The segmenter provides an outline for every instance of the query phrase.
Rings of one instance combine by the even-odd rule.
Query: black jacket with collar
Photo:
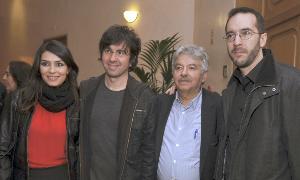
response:
[[[200,168],[199,168],[201,180],[212,180],[215,168],[215,164],[216,160],[218,143],[223,133],[223,120],[221,104],[221,98],[219,94],[207,91],[206,89],[202,88],[202,94],[201,117],[201,146],[199,154],[200,154]],[[157,121],[156,136],[156,169],[157,171],[163,137],[165,128],[168,118],[170,112],[175,99],[175,95],[159,95],[155,103],[154,107],[154,117]]]
[[[153,97],[153,92],[144,84],[137,81],[129,75],[119,118],[119,124],[118,135],[117,161],[118,165],[117,174],[118,180],[132,180],[153,179],[154,175],[154,133],[155,125],[153,121],[150,121],[150,114],[149,114]],[[90,157],[89,132],[89,123],[91,112],[97,89],[101,81],[104,81],[104,75],[81,82],[80,88],[81,101],[80,116],[81,121],[80,130],[80,144],[81,176],[81,180],[89,180],[90,176],[89,172],[90,166]]]
[[[229,114],[237,83],[232,78],[227,87],[223,92],[223,101],[225,124],[225,138],[222,140],[218,154],[216,175],[216,179],[221,180],[226,168],[226,180],[300,180],[300,147],[299,143],[300,131],[300,72],[297,70],[286,65],[278,64],[274,60],[270,50],[264,50],[264,55],[262,67],[257,77],[257,82],[249,94],[245,102],[245,107],[242,118],[240,122],[240,127],[236,145],[231,148],[232,160],[224,159],[225,155],[229,149],[226,149],[229,139],[226,134],[229,128],[227,125]]]
[[[28,164],[27,151],[28,129],[29,129],[33,111],[27,113],[21,112],[17,110],[16,99],[17,96],[9,96],[7,101],[9,105],[5,105],[1,118],[0,131],[0,180],[9,180],[13,179],[18,180],[28,180],[28,172],[29,168]],[[76,180],[78,176],[77,172],[79,158],[78,157],[79,131],[79,107],[74,104],[67,108],[66,116],[67,138],[66,152],[70,180]]]

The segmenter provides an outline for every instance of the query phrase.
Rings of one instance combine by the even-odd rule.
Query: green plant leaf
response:
[[[177,33],[172,36],[166,38],[160,41],[158,40],[151,40],[146,43],[145,44],[140,55],[142,63],[132,71],[139,77],[141,81],[147,83],[151,89],[152,88],[154,92],[161,93],[166,91],[173,84],[172,71],[172,61],[173,55],[175,51],[175,46],[181,41],[181,37]]]

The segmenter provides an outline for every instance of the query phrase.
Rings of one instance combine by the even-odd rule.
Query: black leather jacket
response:
[[[149,117],[150,108],[153,97],[153,92],[144,84],[137,81],[130,76],[129,77],[125,92],[120,114],[118,134],[118,138],[117,161],[118,165],[117,174],[118,180],[149,180],[154,179],[154,165],[155,155],[154,136],[155,124]],[[89,133],[89,121],[94,98],[95,98],[97,88],[100,82],[104,80],[104,76],[103,75],[99,77],[90,79],[81,83],[80,88],[81,103],[80,114],[81,121],[80,128],[80,153],[81,169],[80,167],[81,180],[89,180],[90,159],[91,158],[89,151],[90,146],[88,141]]]
[[[32,116],[32,112],[24,113],[17,111],[16,106],[16,98],[11,98],[12,100],[10,105],[4,107],[1,119],[0,128],[0,180],[8,180],[13,179],[20,180],[24,180],[28,179],[28,172],[27,145],[27,141],[28,131]],[[79,106],[72,105],[67,109],[67,113],[66,117],[67,121],[67,152],[67,158],[69,173],[70,180],[74,180],[78,177],[77,173],[78,161],[78,150],[79,110]]]
[[[4,103],[6,92],[5,86],[0,82],[0,116],[4,105]]]

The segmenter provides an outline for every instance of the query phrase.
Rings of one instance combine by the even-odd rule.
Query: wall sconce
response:
[[[123,15],[126,21],[130,23],[134,22],[137,18],[138,14],[138,12],[136,11],[124,11]]]

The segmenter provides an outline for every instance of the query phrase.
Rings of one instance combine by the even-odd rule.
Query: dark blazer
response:
[[[200,176],[201,180],[212,180],[213,178],[217,152],[217,146],[223,130],[222,125],[223,124],[221,103],[221,99],[219,94],[207,91],[206,89],[202,89],[202,95],[201,118],[201,146],[200,153]],[[156,136],[156,169],[157,171],[158,164],[164,132],[167,120],[172,107],[173,103],[175,99],[175,95],[159,95],[156,100],[155,104],[154,115],[157,121]]]

